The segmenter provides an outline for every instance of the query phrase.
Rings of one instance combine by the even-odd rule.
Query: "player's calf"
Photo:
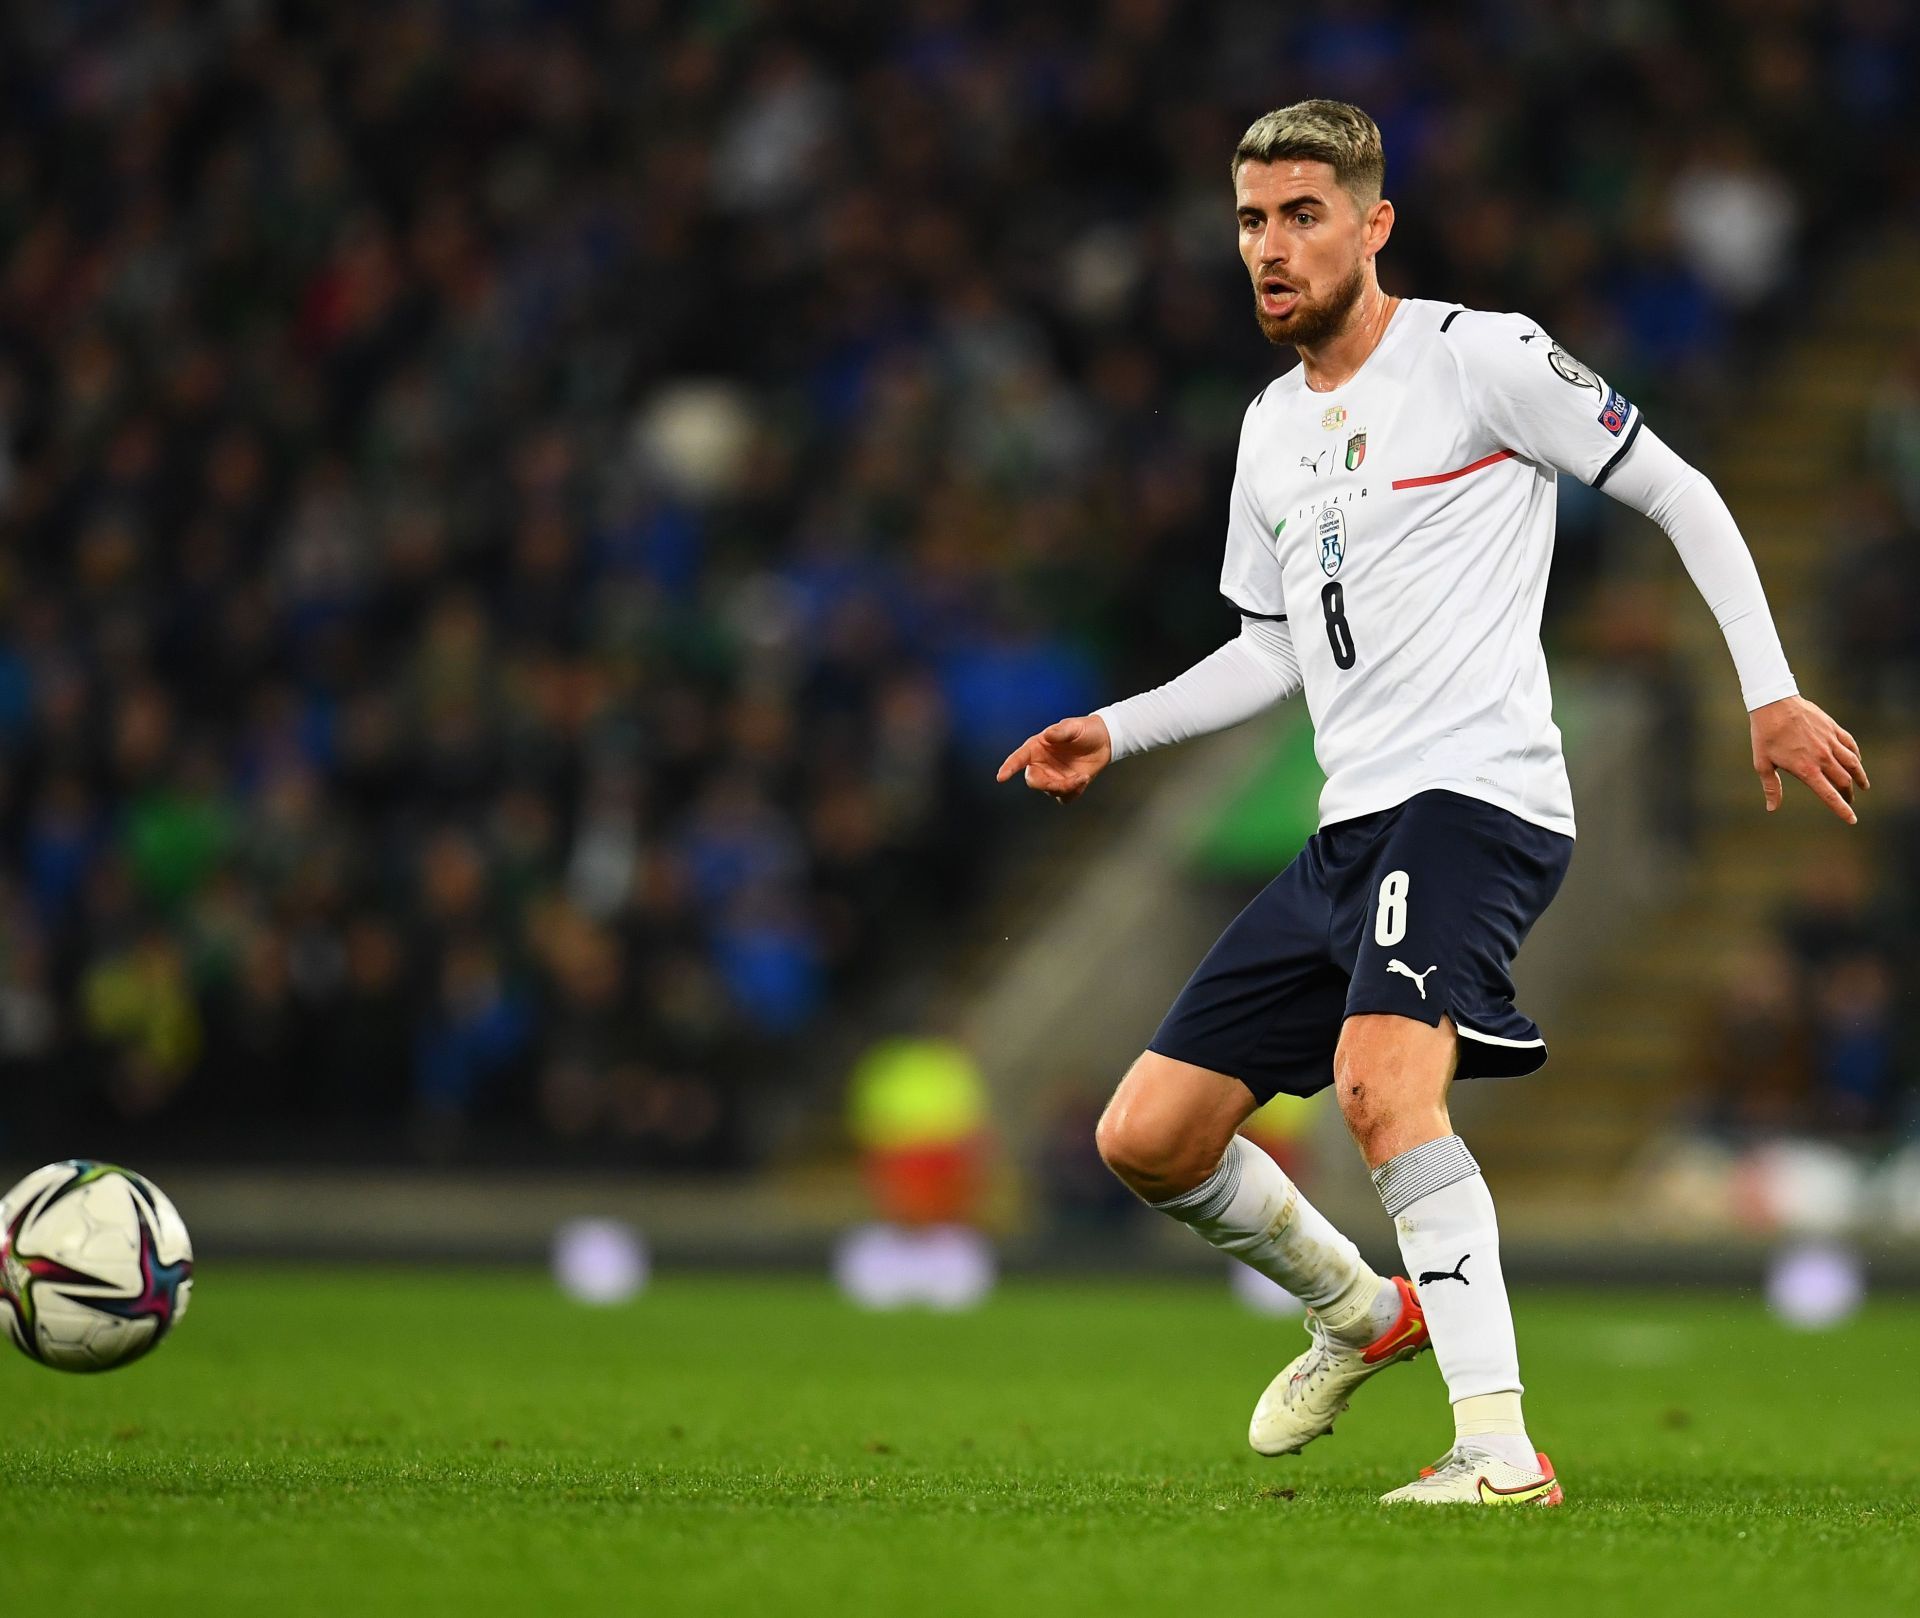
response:
[[[1291,1452],[1327,1431],[1354,1386],[1378,1370],[1425,1347],[1417,1303],[1364,1262],[1354,1245],[1316,1210],[1270,1156],[1234,1132],[1256,1105],[1251,1091],[1232,1077],[1150,1052],[1143,1055],[1123,1081],[1098,1128],[1098,1145],[1109,1166],[1148,1203],[1296,1295],[1313,1311],[1314,1346],[1276,1379],[1256,1412],[1251,1439],[1265,1453]]]
[[[1521,1472],[1533,1467],[1536,1453],[1523,1421],[1516,1338],[1499,1258],[1498,1226],[1491,1195],[1469,1150],[1451,1130],[1444,1099],[1458,1057],[1454,1030],[1444,1017],[1436,1028],[1411,1018],[1384,1014],[1349,1017],[1336,1058],[1336,1082],[1344,1115],[1367,1160],[1385,1209],[1393,1219],[1407,1273],[1413,1278],[1454,1410],[1457,1442]]]
[[[1516,1338],[1501,1266],[1497,1220],[1491,1196],[1473,1158],[1457,1135],[1448,1134],[1395,1156],[1374,1170],[1374,1181],[1387,1211],[1394,1220],[1402,1255],[1416,1284],[1454,1412],[1458,1445],[1498,1458],[1506,1467],[1527,1471],[1537,1456],[1523,1419]]]

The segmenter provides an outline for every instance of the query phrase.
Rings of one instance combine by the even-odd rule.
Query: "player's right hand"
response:
[[[1021,771],[1027,786],[1065,804],[1079,797],[1112,759],[1111,740],[1105,721],[1097,715],[1063,719],[1030,738],[1006,758],[995,777],[1002,784]]]

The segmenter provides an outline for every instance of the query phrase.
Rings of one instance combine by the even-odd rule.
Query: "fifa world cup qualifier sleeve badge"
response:
[[[1598,395],[1603,393],[1600,377],[1591,368],[1569,354],[1554,341],[1548,351],[1548,362],[1557,375],[1572,386],[1590,389]]]

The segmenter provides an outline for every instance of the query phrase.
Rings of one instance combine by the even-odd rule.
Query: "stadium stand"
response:
[[[953,0],[897,6],[179,5],[153,2],[11,8],[0,21],[0,1047],[12,1153],[61,1155],[74,1132],[227,1156],[725,1165],[753,1156],[755,1088],[792,1081],[825,1024],[969,913],[1033,818],[981,768],[1038,723],[1165,674],[1231,631],[1211,581],[1236,419],[1272,364],[1255,340],[1224,230],[1225,156],[1246,119],[1286,97],[1326,88],[1377,113],[1404,205],[1388,286],[1531,312],[1606,365],[1681,446],[1818,294],[1851,221],[1914,195],[1914,17],[1897,5],[1594,9],[1578,38],[1541,9],[1503,10],[1502,49],[1461,61],[1467,35],[1417,5],[1206,9],[1140,0],[1056,13]],[[1861,440],[1878,473],[1831,515],[1853,567],[1828,585],[1834,652],[1894,712],[1913,688],[1918,360],[1888,372]],[[1601,504],[1568,497],[1551,633],[1570,649],[1601,643],[1620,552]],[[1913,1021],[1873,950],[1814,961],[1805,918],[1786,934],[1811,1016]],[[1865,1035],[1845,1068],[1780,1081],[1891,1118]],[[1892,925],[1914,938],[1910,869]]]

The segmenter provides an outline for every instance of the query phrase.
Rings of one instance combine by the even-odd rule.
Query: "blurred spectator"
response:
[[[1829,540],[1835,560],[1824,606],[1828,641],[1843,654],[1834,659],[1834,673],[1855,701],[1898,712],[1920,693],[1920,526],[1905,516],[1890,485],[1870,478],[1848,493],[1839,530]]]
[[[1627,682],[1636,688],[1652,732],[1672,757],[1690,759],[1698,753],[1700,729],[1695,690],[1675,641],[1673,616],[1666,593],[1646,582],[1619,581],[1596,591],[1587,617],[1585,641],[1609,679]],[[1693,856],[1701,825],[1699,784],[1694,770],[1675,770],[1661,783],[1659,812],[1652,831],[1679,860]]]
[[[1908,531],[1920,529],[1920,340],[1914,341],[1887,372],[1872,397],[1867,418],[1867,470],[1884,484],[1897,502]]]
[[[1718,994],[1700,1026],[1697,1045],[1704,1125],[1714,1133],[1745,1141],[1805,1128],[1810,1082],[1808,1036],[1798,971],[1792,956],[1777,941],[1762,940],[1729,963]]]
[[[1108,1100],[1109,1088],[1103,1081],[1085,1085],[1061,1084],[1039,1110],[1035,1185],[1044,1197],[1049,1228],[1057,1237],[1104,1232],[1134,1217],[1140,1201],[1106,1166],[1095,1147],[1096,1127]]]
[[[1852,843],[1839,845],[1816,866],[1810,866],[1801,874],[1798,895],[1779,920],[1779,933],[1803,974],[1821,973],[1840,958],[1873,950],[1878,944],[1882,920],[1874,910],[1868,858]]]
[[[408,1046],[410,1031],[403,946],[396,930],[374,915],[352,918],[345,930],[341,992],[321,1032],[324,1049],[320,1062],[327,1112],[347,1119],[378,1120],[398,1116],[405,1104],[409,1091]]]
[[[1670,223],[1682,253],[1701,282],[1735,309],[1747,309],[1763,302],[1780,288],[1791,266],[1790,250],[1798,224],[1798,203],[1784,176],[1761,163],[1750,141],[1735,127],[1728,125],[1705,140],[1673,182],[1668,197]]]
[[[993,1142],[987,1091],[973,1055],[960,1042],[935,1035],[882,1038],[860,1056],[848,1085],[848,1129],[860,1151],[869,1188],[879,1219],[893,1225],[917,1226],[976,1223],[981,1217]]]
[[[1899,1053],[1893,1011],[1893,982],[1890,964],[1876,951],[1862,950],[1842,955],[1820,972],[1814,987],[1814,1048],[1818,1056],[1813,1113],[1817,1130],[1876,1137],[1894,1122],[1898,1077],[1896,1062]]]
[[[157,1110],[188,1075],[200,1053],[204,1031],[177,946],[162,930],[153,927],[127,946],[104,955],[86,972],[81,989],[87,1035],[109,1053],[108,1085],[114,1108],[125,1117],[141,1118]]]
[[[498,1100],[495,1092],[527,1054],[533,1030],[528,999],[509,978],[492,947],[477,937],[460,939],[444,954],[436,994],[418,1034],[414,1065],[416,1097],[424,1139],[431,1153],[439,1155],[458,1142],[461,1126],[475,1112]]]
[[[1696,1067],[1701,1077],[1702,1122],[1712,1133],[1745,1145],[1786,1136],[1807,1136],[1875,1148],[1894,1138],[1906,1119],[1913,1040],[1910,990],[1903,992],[1899,954],[1889,942],[1914,933],[1913,893],[1897,880],[1898,862],[1883,862],[1849,842],[1804,874],[1799,896],[1778,919],[1776,927],[1735,960],[1701,1030]],[[1896,836],[1902,804],[1892,797]]]

